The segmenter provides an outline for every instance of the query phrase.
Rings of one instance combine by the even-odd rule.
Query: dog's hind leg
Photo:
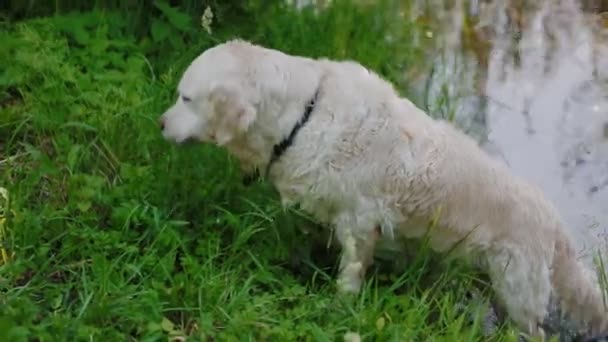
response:
[[[544,260],[536,255],[530,255],[521,249],[516,247],[509,250],[503,250],[497,253],[488,253],[487,257],[489,274],[492,282],[492,286],[500,302],[504,307],[510,319],[516,323],[520,330],[535,338],[540,337],[542,341],[546,338],[542,326],[548,307],[551,293],[550,272]]]
[[[343,229],[337,228],[337,237],[342,247],[342,255],[340,261],[340,269],[337,282],[338,288],[340,292],[349,293],[357,293],[359,292],[365,276],[366,271],[373,262],[374,249],[380,233],[378,229],[372,229],[364,234],[357,234],[350,229]]]

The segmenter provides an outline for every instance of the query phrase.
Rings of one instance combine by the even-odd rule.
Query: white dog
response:
[[[413,238],[427,235],[434,250],[445,251],[454,247],[460,254],[483,265],[492,279],[493,287],[512,320],[530,335],[544,336],[541,324],[545,316],[550,295],[555,289],[565,310],[585,328],[598,332],[608,329],[608,313],[603,305],[601,291],[576,258],[574,247],[556,210],[537,188],[513,176],[506,168],[483,153],[474,141],[446,122],[434,120],[406,99],[401,98],[390,84],[359,64],[293,56],[236,39],[209,49],[192,62],[179,82],[177,102],[162,115],[160,121],[164,138],[177,144],[189,140],[214,143],[224,147],[239,160],[245,172],[261,171],[277,188],[285,205],[297,202],[320,221],[334,228],[342,249],[339,290],[358,293],[378,239]]]

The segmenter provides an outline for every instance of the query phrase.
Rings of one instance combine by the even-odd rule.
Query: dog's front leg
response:
[[[367,268],[373,263],[374,248],[380,233],[377,229],[372,229],[367,232],[353,232],[352,229],[338,227],[337,236],[342,248],[342,253],[340,263],[340,269],[337,282],[339,292],[347,293],[353,293],[355,294],[359,292],[364,279]]]

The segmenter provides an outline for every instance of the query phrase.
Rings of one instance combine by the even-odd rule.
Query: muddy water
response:
[[[551,0],[531,2],[535,5],[514,12],[508,1],[482,2],[473,1],[466,3],[458,0],[452,8],[441,10],[444,2],[433,0],[420,0],[412,13],[413,17],[424,16],[424,9],[432,8],[437,32],[425,32],[427,38],[435,40],[435,46],[443,52],[434,62],[430,84],[427,79],[419,89],[433,115],[442,115],[446,103],[440,101],[442,97],[451,97],[457,124],[477,139],[492,155],[508,164],[515,173],[540,186],[561,211],[572,234],[579,241],[581,254],[587,257],[599,248],[606,257],[608,244],[608,36],[588,13],[583,13],[575,0]],[[466,28],[463,20],[464,15],[474,19],[473,24]],[[486,50],[475,49],[485,41],[490,43]],[[475,36],[461,34],[466,29],[474,29]]]

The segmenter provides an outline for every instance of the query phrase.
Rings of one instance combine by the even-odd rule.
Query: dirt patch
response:
[[[0,108],[3,108],[17,105],[21,103],[22,103],[23,99],[22,95],[18,89],[14,87],[9,87],[3,91],[0,95]]]

